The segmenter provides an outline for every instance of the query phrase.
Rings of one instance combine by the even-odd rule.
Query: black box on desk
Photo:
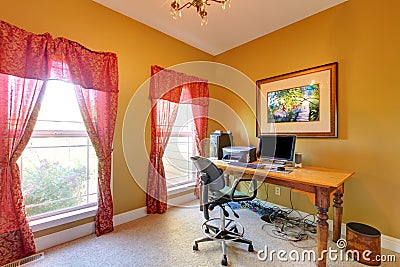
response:
[[[230,147],[226,147],[222,148],[223,152],[223,159],[230,160],[236,160],[242,162],[252,162],[257,160],[256,153],[256,148],[254,147],[237,146],[234,146]]]
[[[226,133],[217,130],[217,131],[211,133],[210,136],[210,157],[212,158],[216,158],[220,160],[221,160],[223,156],[223,151],[221,150],[225,147],[229,147],[233,145],[233,139],[232,135],[229,130],[228,133]]]

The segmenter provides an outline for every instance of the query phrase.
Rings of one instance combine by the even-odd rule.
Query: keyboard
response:
[[[265,168],[266,166],[267,165],[263,164],[247,163],[243,162],[234,161],[232,162],[227,163],[232,166],[237,166],[241,167],[257,169],[261,168]]]
[[[271,171],[277,171],[275,170],[279,167],[284,167],[284,165],[283,164],[271,163],[257,163],[259,164],[253,163],[249,163],[234,161],[232,161],[228,163],[228,165],[235,166],[243,167],[248,168],[257,169],[270,168]],[[286,172],[288,173],[291,171]],[[285,172],[287,171],[283,171]]]

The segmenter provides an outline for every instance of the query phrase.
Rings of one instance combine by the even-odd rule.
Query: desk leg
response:
[[[318,212],[317,217],[318,217],[317,230],[317,238],[318,246],[317,253],[318,259],[317,266],[321,267],[325,267],[326,265],[328,238],[329,233],[328,230],[328,222],[327,224],[328,217],[327,213],[329,208],[330,201],[330,197],[329,192],[327,188],[316,188],[315,201],[317,208]]]
[[[333,203],[333,207],[334,207],[333,211],[334,215],[333,222],[333,241],[336,242],[340,239],[341,235],[341,231],[342,217],[343,209],[342,205],[343,201],[342,199],[344,191],[344,185],[343,185],[338,188],[334,194]]]

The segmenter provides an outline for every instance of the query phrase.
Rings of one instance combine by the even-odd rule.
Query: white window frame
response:
[[[188,158],[188,171],[187,175],[188,177],[188,181],[172,185],[168,185],[168,179],[167,174],[166,172],[167,186],[167,191],[169,195],[174,194],[175,194],[186,191],[190,189],[194,189],[195,188],[195,184],[196,174],[194,173],[190,173],[189,167],[192,164]],[[193,118],[193,114],[191,111],[191,117],[189,118],[192,123],[191,128],[193,129],[192,132],[179,132],[181,131],[176,132],[172,131],[170,137],[169,142],[171,141],[171,137],[184,137],[193,136],[193,141],[191,145],[190,145],[189,141],[187,144],[191,146],[193,155],[195,155],[197,150],[195,138],[195,126]],[[163,159],[164,169],[166,169],[168,165],[169,164],[167,160],[164,160],[164,156]],[[192,109],[191,104],[184,104],[180,103],[179,105],[188,105],[189,108],[192,112]],[[193,180],[189,180],[189,175],[193,175]],[[168,151],[167,152],[167,148],[164,155],[165,156]],[[188,150],[190,149],[189,147]]]
[[[47,229],[65,224],[83,219],[93,217],[96,215],[98,209],[98,205],[97,201],[77,206],[31,216],[27,218],[33,232],[36,232]],[[34,130],[32,134],[31,138],[45,138],[49,137],[54,138],[60,137],[65,138],[76,137],[87,138],[88,142],[86,145],[68,146],[69,147],[87,147],[87,149],[92,146],[87,132],[86,131],[72,130],[57,130],[53,131],[49,130]],[[112,189],[112,187],[112,176],[110,185]],[[22,167],[21,168],[21,175],[22,173]],[[28,147],[24,149],[30,149]]]
[[[27,217],[29,224],[31,227],[33,232],[36,232],[79,220],[87,218],[94,217],[98,209],[98,204],[99,203],[95,202],[90,203],[68,208],[54,211],[48,213],[44,213]],[[85,132],[83,135],[82,131],[59,131],[51,133],[51,131],[34,131],[31,138],[59,137],[84,137],[89,138]],[[69,132],[68,134],[65,132]]]

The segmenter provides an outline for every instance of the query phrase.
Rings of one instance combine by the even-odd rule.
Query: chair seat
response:
[[[218,204],[223,204],[231,202],[231,194],[232,188],[227,186],[226,185],[223,189],[216,191],[212,191],[211,197],[214,199],[219,199]],[[238,190],[235,190],[235,192],[233,196],[236,198],[243,197],[248,197],[248,195],[247,195],[242,192]]]
[[[219,191],[223,193],[223,194],[228,196],[229,199],[230,197],[230,196],[232,189],[231,187],[225,186],[224,188]],[[238,190],[235,190],[234,197],[247,197],[248,195]]]

